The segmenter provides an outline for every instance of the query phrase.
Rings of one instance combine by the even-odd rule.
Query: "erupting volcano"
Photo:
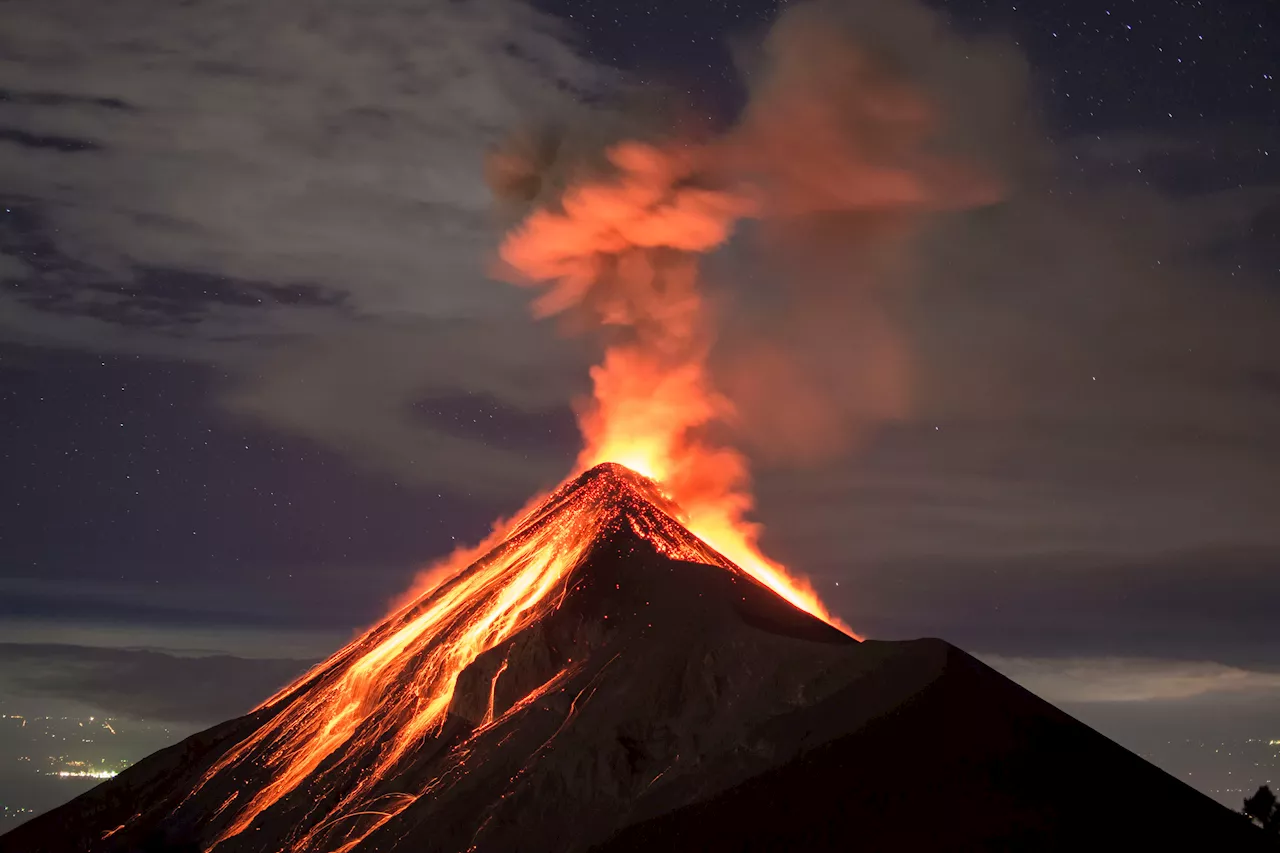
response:
[[[725,244],[743,218],[802,220],[831,216],[878,235],[900,235],[919,214],[988,204],[1000,195],[995,183],[936,147],[934,105],[811,11],[785,15],[769,44],[770,68],[736,126],[710,140],[617,140],[595,157],[557,171],[539,146],[499,153],[492,165],[494,189],[521,214],[497,249],[502,275],[539,292],[534,309],[598,340],[604,354],[590,372],[593,392],[577,406],[584,443],[572,477],[471,548],[452,555],[390,616],[248,714],[186,740],[0,839],[0,852],[388,853],[766,850],[919,850],[1248,847],[1262,842],[1242,820],[941,641],[879,642],[859,638],[825,608],[811,587],[758,548],[742,410],[753,407],[798,443],[852,431],[851,422],[901,411],[904,356],[890,325],[868,299],[807,308],[791,331],[821,328],[826,339],[858,342],[855,353],[808,371],[779,348],[749,352],[730,379],[716,371],[717,314],[702,287],[699,258]],[[871,263],[842,292],[872,289]]]
[[[594,548],[625,533],[668,559],[717,565],[745,579],[751,577],[680,526],[671,515],[676,512],[656,484],[621,466],[606,463],[565,485],[513,525],[503,541],[469,567],[387,620],[259,708],[272,718],[213,765],[196,786],[193,795],[208,787],[231,789],[246,767],[263,768],[267,775],[250,796],[233,789],[219,811],[227,819],[211,842],[214,848],[238,835],[305,783],[310,802],[319,791],[336,798],[328,809],[313,810],[311,826],[288,840],[289,849],[350,848],[445,781],[443,777],[419,780],[418,789],[385,793],[402,771],[406,755],[443,734],[461,675],[478,659],[561,606],[575,582],[573,571]],[[555,671],[512,705],[498,702],[499,682],[511,662],[507,656],[489,679],[488,702],[472,738],[503,724],[523,706],[575,679],[587,665],[587,658],[557,660]],[[765,576],[791,598],[802,599],[775,576]],[[354,786],[346,777],[354,766],[361,770]],[[448,773],[461,771],[465,750]]]
[[[795,605],[690,532],[656,483],[618,464],[602,464],[571,480],[511,525],[501,541],[250,713],[157,754],[72,802],[0,838],[0,851],[143,851],[523,851],[960,849],[1074,849],[1103,837],[1121,842],[1204,844],[1249,849],[1262,838],[1234,815],[938,640],[891,643],[857,640]],[[1179,825],[1138,823],[1131,815],[1159,807],[1183,816]]]
[[[260,849],[263,828],[287,815],[288,833],[269,842],[272,850],[351,850],[419,801],[443,802],[476,762],[477,749],[491,741],[526,743],[533,728],[517,724],[540,703],[560,704],[573,691],[564,725],[590,700],[605,670],[624,653],[617,637],[605,644],[619,650],[607,661],[590,651],[616,625],[647,618],[641,636],[686,607],[663,601],[661,589],[638,595],[650,579],[618,575],[612,592],[599,590],[598,571],[585,576],[579,568],[606,558],[717,567],[741,592],[742,603],[768,594],[757,579],[722,556],[674,520],[679,512],[655,483],[617,464],[602,464],[566,484],[510,526],[502,541],[464,570],[430,590],[259,707],[251,717],[261,724],[204,769],[165,820],[202,823],[201,839],[208,849]],[[124,838],[134,823],[145,825],[156,816],[142,811],[100,839]],[[553,747],[550,738],[524,757],[511,782],[536,767],[539,750]],[[807,629],[844,642],[853,640],[816,621]],[[562,610],[577,617],[548,637],[549,627],[565,620]],[[423,754],[434,755],[431,772],[422,773]],[[207,814],[211,796],[219,804]],[[591,599],[588,612],[577,602]]]

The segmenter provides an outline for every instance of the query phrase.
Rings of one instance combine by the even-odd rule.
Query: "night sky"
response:
[[[716,2],[345,2],[9,0],[0,40],[0,697],[26,713],[70,702],[114,715],[169,718],[191,729],[261,697],[292,664],[321,656],[377,617],[431,560],[486,533],[491,522],[567,473],[579,445],[570,401],[585,389],[591,347],[529,318],[527,294],[487,275],[501,228],[483,178],[483,154],[511,129],[552,116],[589,116],[626,90],[660,91],[715,127],[730,123],[746,97],[735,59],[777,16],[780,4]],[[943,217],[911,246],[912,281],[894,307],[912,358],[910,413],[868,428],[847,452],[808,466],[756,460],[764,549],[812,579],[834,612],[871,637],[944,636],[1172,770],[1183,760],[1154,742],[1280,736],[1280,83],[1280,7],[1268,2],[930,3],[949,51],[998,72],[1002,85],[968,95],[971,141],[1002,171],[1008,190],[999,206]],[[217,708],[197,689],[185,708],[172,697],[183,670],[223,686]],[[101,654],[100,648],[160,650],[189,660],[179,674],[147,652]],[[733,244],[709,265],[723,276],[743,265]],[[849,2],[893,26],[888,4]]]

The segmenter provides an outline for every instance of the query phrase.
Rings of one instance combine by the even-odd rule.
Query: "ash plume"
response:
[[[572,333],[598,335],[606,350],[592,372],[593,396],[578,407],[585,444],[579,467],[612,459],[659,480],[688,514],[691,527],[736,562],[766,561],[754,545],[759,530],[745,520],[752,506],[746,446],[781,460],[812,459],[844,449],[867,426],[905,414],[910,401],[907,347],[892,320],[890,306],[907,261],[904,242],[933,215],[991,204],[1002,198],[1002,178],[982,159],[984,123],[1004,120],[989,109],[964,110],[997,84],[1009,90],[1005,66],[975,55],[979,48],[946,31],[940,18],[919,6],[815,3],[788,8],[755,51],[741,51],[750,97],[737,122],[715,136],[662,128],[618,136],[595,148],[583,141],[601,137],[596,124],[586,136],[522,132],[491,158],[490,183],[502,204],[528,209],[499,249],[504,274],[540,291],[533,308],[539,316],[560,315]],[[785,283],[762,294],[732,275],[707,275],[702,262],[711,254],[749,256]]]

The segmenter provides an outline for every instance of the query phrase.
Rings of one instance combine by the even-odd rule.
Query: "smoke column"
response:
[[[753,505],[748,464],[734,437],[763,438],[781,451],[839,445],[839,433],[851,427],[849,413],[888,415],[905,407],[905,368],[892,329],[865,300],[860,337],[833,343],[861,356],[852,366],[836,352],[824,362],[837,383],[812,382],[813,373],[768,335],[732,341],[726,393],[711,366],[720,331],[700,274],[700,259],[725,245],[744,218],[775,225],[791,239],[817,236],[832,217],[859,217],[862,233],[908,228],[914,215],[987,203],[999,198],[993,182],[935,150],[938,114],[924,93],[894,71],[891,61],[860,50],[855,35],[826,4],[790,8],[766,39],[752,96],[739,122],[718,138],[697,141],[671,136],[615,141],[604,148],[602,162],[556,163],[553,146],[532,144],[527,134],[496,156],[490,172],[499,196],[538,192],[534,207],[501,243],[500,258],[519,283],[538,288],[537,316],[569,315],[575,328],[598,334],[606,344],[601,362],[591,369],[593,397],[578,408],[584,443],[578,467],[614,460],[657,480],[686,512],[685,524],[712,546],[805,609],[833,622],[810,588],[759,553],[758,527],[747,519]],[[869,406],[847,405],[848,393],[827,393],[850,371],[856,378],[851,387],[875,395]],[[558,167],[564,188],[550,193],[538,188],[552,184]],[[795,268],[799,277],[814,273],[815,265]]]

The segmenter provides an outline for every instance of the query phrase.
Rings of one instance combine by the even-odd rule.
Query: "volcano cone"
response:
[[[860,642],[788,603],[683,528],[657,485],[618,465],[601,465],[566,484],[514,526],[509,538],[465,570],[374,627],[251,713],[159,752],[79,798],[0,837],[0,851],[208,851],[435,851],[872,850],[1061,849],[1211,845],[1216,849],[1265,849],[1261,834],[1235,815],[939,640]]]

